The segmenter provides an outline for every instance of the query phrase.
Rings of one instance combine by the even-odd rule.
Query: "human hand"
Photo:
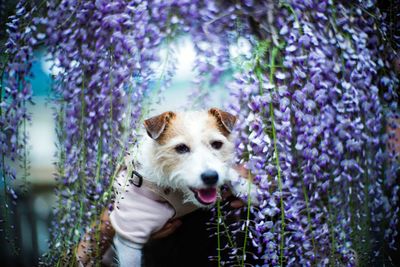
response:
[[[179,219],[174,219],[172,220],[167,222],[163,227],[163,228],[156,232],[151,235],[150,239],[153,240],[161,239],[166,237],[170,235],[176,231],[176,229],[180,227],[182,223],[183,222]]]

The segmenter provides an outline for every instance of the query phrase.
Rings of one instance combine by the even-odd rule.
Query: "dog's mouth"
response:
[[[217,198],[217,188],[215,187],[211,187],[209,188],[204,188],[198,189],[190,188],[190,189],[194,194],[196,198],[201,204],[206,205],[214,204]]]

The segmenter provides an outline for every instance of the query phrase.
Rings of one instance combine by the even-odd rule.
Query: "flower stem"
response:
[[[284,245],[285,223],[285,214],[283,198],[283,189],[281,173],[280,162],[279,157],[279,153],[277,145],[277,138],[274,115],[274,109],[272,101],[269,103],[270,108],[270,112],[272,131],[274,146],[275,161],[277,170],[278,181],[278,185],[280,194],[280,199],[281,221],[281,229],[280,252],[280,266],[283,266],[284,254]],[[272,84],[274,84],[275,63],[275,59],[277,55],[278,51],[278,47],[273,47],[270,57],[270,67],[271,65],[269,79]],[[272,92],[270,92],[271,98],[273,97]]]
[[[335,266],[335,262],[336,244],[335,234],[334,225],[334,218],[336,218],[336,212],[334,212],[332,206],[330,202],[331,197],[332,199],[332,194],[328,188],[328,205],[329,223],[329,227],[331,238],[330,260],[330,265],[331,267]],[[332,184],[334,183],[332,176],[331,179]]]
[[[272,133],[272,137],[274,144],[274,151],[275,163],[277,170],[278,186],[280,194],[280,201],[281,223],[281,229],[280,252],[279,261],[281,267],[283,266],[284,254],[284,246],[285,224],[285,212],[283,198],[283,189],[281,173],[280,162],[279,157],[279,153],[277,145],[277,138],[274,115],[274,109],[272,100],[269,105],[271,123]],[[275,60],[277,56],[279,51],[279,47],[273,47],[270,55],[269,66],[270,70],[269,77],[270,84],[274,84],[274,76],[276,67]],[[259,82],[260,94],[263,94],[262,76],[262,71],[261,66],[258,61],[256,65],[255,70],[256,75]],[[272,99],[273,99],[272,90],[270,93]]]
[[[220,204],[220,200],[218,197],[217,204],[217,249],[218,267],[222,266],[221,265],[221,248],[220,231],[220,221],[222,220],[221,215]]]
[[[251,173],[249,170],[248,172],[249,181],[248,184],[248,189],[247,204],[247,208],[246,221],[245,228],[244,241],[243,248],[242,261],[241,266],[244,267],[246,255],[246,249],[248,234],[249,223],[250,217],[251,198],[250,191],[251,193],[252,177]]]
[[[280,195],[280,199],[281,221],[281,230],[280,251],[280,266],[283,266],[284,249],[285,219],[285,214],[283,198],[283,190],[280,165],[279,159],[279,155],[277,145],[277,141],[276,130],[274,120],[273,106],[271,102],[270,104],[270,113],[272,124],[272,131],[274,143],[274,150],[276,167],[277,167],[278,184]]]
[[[306,187],[304,183],[304,181],[301,182],[303,183],[302,188],[303,192],[306,206],[307,216],[308,223],[310,227],[311,234],[311,238],[313,247],[314,256],[316,256],[316,248],[315,243],[314,230],[312,224],[310,209],[309,200],[307,191]]]

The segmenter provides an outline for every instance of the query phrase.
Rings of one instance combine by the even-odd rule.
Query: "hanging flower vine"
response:
[[[381,21],[382,14],[373,1],[357,1],[353,3],[322,1],[195,1],[62,0],[42,2],[39,7],[31,7],[22,0],[8,26],[7,63],[2,70],[0,117],[1,171],[5,190],[1,223],[7,224],[7,206],[15,194],[8,182],[16,177],[12,162],[22,162],[24,173],[28,173],[26,124],[30,120],[25,106],[31,99],[32,91],[27,81],[32,61],[32,52],[39,42],[46,47],[59,73],[54,76],[53,91],[57,139],[56,174],[58,199],[51,231],[50,252],[43,260],[46,265],[64,266],[74,263],[76,245],[85,231],[98,231],[101,211],[112,202],[112,184],[117,166],[127,149],[135,143],[135,133],[152,100],[168,88],[175,71],[176,56],[170,45],[183,35],[189,35],[194,43],[197,55],[195,66],[197,77],[191,98],[194,106],[204,106],[211,87],[233,73],[232,81],[228,86],[231,97],[229,108],[239,118],[236,144],[238,161],[245,165],[258,188],[260,207],[251,206],[249,201],[242,211],[231,211],[219,203],[215,210],[216,223],[212,225],[218,235],[217,253],[211,256],[220,266],[245,265],[250,254],[259,265],[350,266],[385,261],[383,243],[394,249],[398,222],[398,154],[390,143],[399,116],[398,95],[399,81],[392,68],[398,37],[390,30],[394,27]],[[229,49],[241,41],[247,40],[251,53],[233,58]],[[160,59],[158,51],[162,45],[167,46],[167,57]],[[153,65],[162,65],[161,77],[154,70]],[[232,221],[230,217],[242,212],[241,220]],[[42,17],[33,13],[39,8],[45,9]],[[394,42],[386,42],[387,36],[394,36]],[[98,250],[93,257],[99,259]]]
[[[8,39],[5,44],[4,57],[4,62],[0,66],[0,169],[2,189],[1,200],[0,207],[1,205],[0,229],[4,230],[5,237],[14,252],[19,251],[15,244],[14,227],[14,223],[12,220],[12,212],[17,200],[17,194],[15,188],[15,182],[17,178],[22,181],[22,187],[26,187],[26,179],[29,175],[29,161],[28,138],[27,127],[31,119],[28,110],[28,105],[32,104],[32,89],[29,80],[31,76],[30,70],[34,59],[33,54],[33,50],[40,41],[42,35],[37,35],[37,29],[35,21],[33,19],[35,12],[40,9],[40,6],[32,6],[22,0],[16,7],[16,11],[15,15],[11,16],[6,29]]]
[[[398,158],[387,147],[386,124],[392,122],[398,113],[396,88],[399,82],[391,68],[390,59],[384,60],[385,46],[381,44],[379,32],[375,31],[378,13],[369,2],[350,5],[322,1],[305,3],[288,1],[280,3],[266,12],[266,19],[255,19],[260,36],[265,36],[259,45],[247,71],[236,76],[236,81],[231,87],[232,93],[237,102],[230,107],[240,117],[238,133],[241,133],[237,143],[240,158],[255,175],[255,180],[259,182],[264,201],[255,217],[254,227],[257,247],[263,248],[262,254],[266,263],[273,265],[355,265],[382,260],[381,236],[385,236],[392,249],[397,231],[393,226],[397,224],[398,186],[393,184],[398,170]]]

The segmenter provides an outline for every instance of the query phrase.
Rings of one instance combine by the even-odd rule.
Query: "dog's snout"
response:
[[[216,171],[212,170],[207,170],[201,174],[201,179],[203,180],[204,184],[209,185],[215,185],[218,181],[218,173]]]

